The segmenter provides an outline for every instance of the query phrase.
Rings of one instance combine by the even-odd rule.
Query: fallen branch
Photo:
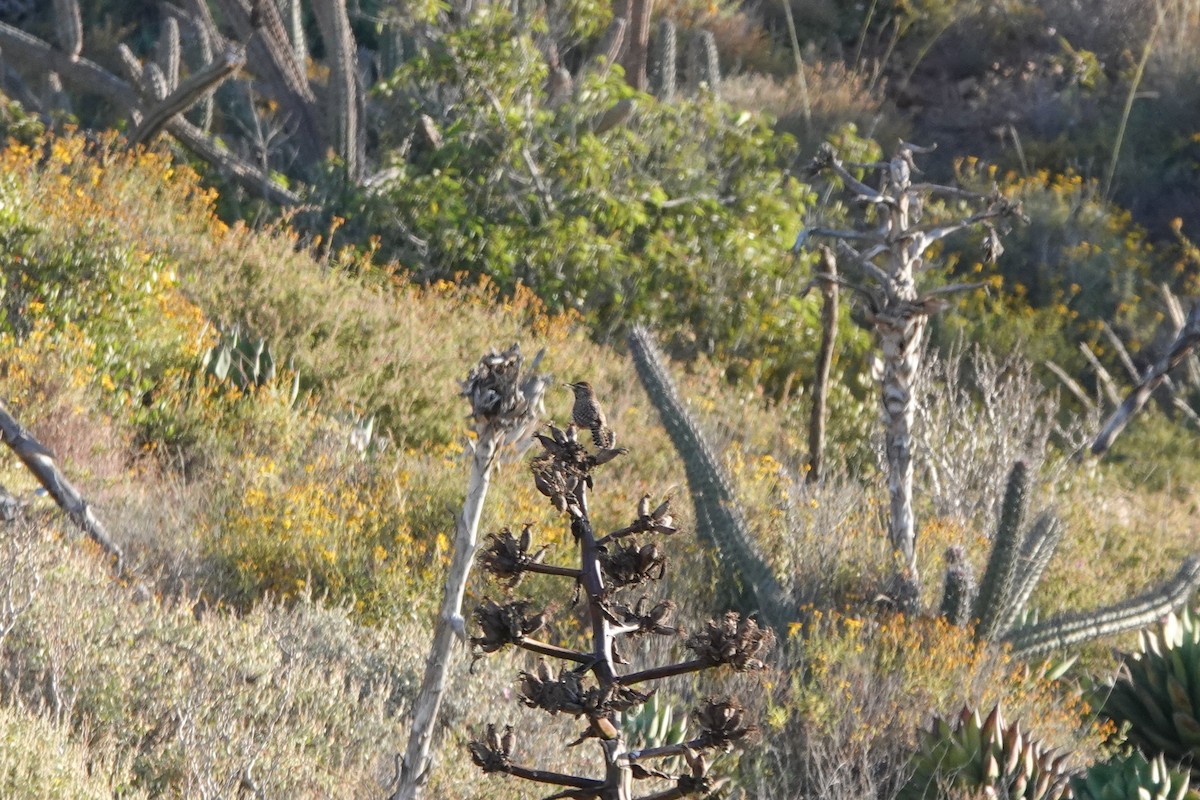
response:
[[[1175,341],[1167,352],[1113,414],[1108,419],[1103,429],[1092,444],[1091,451],[1098,456],[1103,455],[1130,420],[1145,404],[1156,388],[1164,382],[1169,371],[1186,359],[1200,342],[1200,303],[1196,303],[1188,316],[1186,322]]]
[[[0,402],[0,439],[11,448],[22,462],[75,524],[113,560],[116,572],[120,574],[124,572],[124,558],[122,550],[111,538],[100,521],[78,491],[66,478],[55,462],[53,455],[26,431]]]
[[[165,98],[147,111],[142,121],[129,137],[130,145],[135,146],[152,140],[175,116],[184,112],[245,64],[245,54],[241,48],[235,47],[226,50],[222,58],[213,61],[200,70],[193,73]]]

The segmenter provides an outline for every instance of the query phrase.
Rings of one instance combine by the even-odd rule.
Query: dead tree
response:
[[[520,673],[520,701],[545,713],[569,715],[587,723],[575,744],[594,741],[603,755],[603,774],[592,777],[553,772],[516,764],[517,734],[514,726],[487,725],[482,735],[468,745],[473,761],[487,773],[502,773],[560,788],[553,798],[609,800],[665,800],[712,793],[716,786],[706,751],[728,749],[755,730],[734,700],[708,700],[698,709],[699,734],[679,744],[630,751],[616,715],[645,703],[655,691],[641,688],[653,681],[723,665],[739,670],[758,670],[774,640],[772,632],[737,614],[728,614],[685,639],[692,657],[673,664],[623,674],[619,642],[645,636],[678,636],[682,632],[668,623],[675,605],[667,599],[652,604],[644,595],[634,603],[621,595],[664,577],[667,556],[651,538],[676,533],[668,499],[653,507],[649,494],[643,497],[631,523],[600,537],[595,534],[587,500],[597,469],[627,451],[604,447],[590,453],[581,442],[575,425],[563,430],[550,425],[548,435],[537,435],[544,449],[530,464],[536,487],[569,522],[579,559],[578,566],[544,564],[545,548],[534,550],[532,525],[516,536],[508,529],[490,534],[481,558],[482,566],[510,595],[500,602],[485,598],[472,615],[480,633],[471,640],[479,656],[514,646],[541,656],[534,671]],[[529,572],[558,576],[573,582],[586,600],[591,646],[578,650],[535,638],[547,628],[547,611],[536,611],[530,602],[510,596]],[[680,756],[685,769],[678,775],[652,766]],[[657,783],[649,792],[634,793],[634,781]],[[562,669],[553,672],[545,659],[563,661]]]
[[[995,186],[989,194],[981,194],[956,187],[927,183],[913,183],[914,155],[930,151],[902,141],[890,160],[863,164],[844,164],[831,146],[824,146],[810,167],[811,174],[832,174],[866,209],[865,222],[857,228],[844,230],[815,226],[802,229],[793,248],[798,253],[810,237],[832,238],[849,269],[847,277],[820,273],[816,278],[848,287],[863,301],[882,355],[881,407],[884,425],[890,501],[889,539],[904,563],[892,598],[905,607],[915,602],[918,578],[915,545],[912,430],[915,414],[914,383],[921,363],[924,333],[929,316],[946,307],[950,295],[979,287],[983,284],[955,284],[922,291],[918,285],[919,276],[930,267],[923,258],[930,247],[950,235],[967,228],[984,227],[987,258],[994,260],[1002,250],[995,221],[1023,217],[1020,206],[1006,199]],[[948,209],[934,220],[923,220],[923,209],[930,209],[935,201],[944,201]],[[858,169],[876,177],[870,184],[857,178],[849,169]]]

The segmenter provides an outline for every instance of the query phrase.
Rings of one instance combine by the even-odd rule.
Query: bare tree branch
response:
[[[124,556],[122,550],[112,539],[103,525],[79,492],[65,477],[51,453],[26,431],[25,431],[0,401],[0,438],[7,444],[74,523],[113,560],[116,572],[121,575],[124,571]]]
[[[1188,315],[1185,326],[1168,351],[1126,399],[1122,405],[1111,415],[1092,445],[1093,454],[1100,456],[1107,452],[1116,438],[1132,418],[1145,404],[1153,392],[1164,380],[1168,372],[1186,358],[1200,343],[1200,303],[1197,303]]]

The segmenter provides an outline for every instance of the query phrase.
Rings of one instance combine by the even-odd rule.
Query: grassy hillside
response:
[[[0,455],[0,484],[31,503],[18,521],[4,525],[2,634],[0,783],[8,796],[222,796],[381,797],[402,746],[452,538],[451,515],[465,492],[465,408],[457,384],[482,353],[518,340],[528,357],[546,347],[544,366],[560,381],[591,380],[630,453],[607,469],[592,512],[607,524],[622,525],[642,494],[675,490],[682,529],[694,529],[683,468],[623,352],[593,344],[574,314],[550,314],[530,291],[504,297],[475,279],[422,286],[352,250],[331,252],[324,238],[302,240],[285,225],[228,227],[213,214],[215,198],[188,169],[160,155],[126,152],[67,136],[7,147],[0,156],[1,372],[5,404],[56,456],[131,556],[132,575],[118,582],[7,451]],[[728,467],[759,547],[804,608],[767,677],[673,682],[667,694],[686,707],[719,688],[741,694],[766,732],[761,744],[722,762],[735,797],[810,791],[840,765],[861,765],[845,797],[899,780],[915,728],[932,714],[1003,700],[1008,713],[1081,765],[1096,758],[1104,731],[1076,678],[1113,669],[1104,645],[1064,680],[1054,681],[938,620],[894,615],[876,601],[893,566],[883,535],[883,480],[869,468],[809,489],[800,476],[805,431],[754,390],[731,388],[719,367],[700,360],[676,378]],[[1053,448],[1044,451],[1039,502],[1057,505],[1071,532],[1033,603],[1043,614],[1117,600],[1174,571],[1181,556],[1196,549],[1194,497],[1172,473],[1159,491],[1129,488],[1128,473],[1073,464]],[[444,719],[433,797],[529,797],[517,781],[483,780],[464,755],[463,743],[486,719],[520,719],[524,753],[548,768],[565,769],[588,754],[559,746],[579,733],[570,719],[548,726],[511,696],[515,673],[532,661],[511,653],[470,666],[460,648]],[[995,511],[983,499],[965,516],[938,505],[929,475],[923,475],[920,537],[927,606],[940,597],[939,555],[956,543],[981,570]],[[533,521],[554,558],[569,551],[566,531],[528,479],[524,456],[513,454],[502,464],[488,499],[483,530]],[[721,607],[714,554],[690,534],[673,538],[668,588],[689,627]],[[265,340],[278,369],[259,384],[211,375],[209,353],[236,324],[245,338]],[[941,411],[975,430],[1014,435],[969,400],[945,395]],[[961,483],[962,492],[994,497],[999,475],[994,463]],[[566,422],[571,393],[552,387],[547,396],[548,418]],[[1043,399],[1042,423],[1072,424],[1053,396],[1027,385]],[[349,442],[355,424],[374,417],[376,439],[362,452]],[[1141,464],[1148,436],[1137,435],[1119,456]],[[466,607],[492,590],[474,578]],[[929,452],[946,456],[952,444],[930,435]],[[535,597],[552,597],[550,581],[532,582]],[[663,653],[638,652],[634,663],[661,660]]]

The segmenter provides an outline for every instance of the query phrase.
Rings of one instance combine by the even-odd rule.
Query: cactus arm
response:
[[[690,50],[691,83],[698,88],[707,87],[709,91],[718,92],[721,78],[718,52],[714,35],[709,30],[702,30],[693,41]]]
[[[245,63],[244,52],[239,48],[232,48],[224,53],[221,59],[210,63],[200,70],[193,73],[173,91],[145,113],[143,120],[129,137],[132,146],[150,141],[171,119],[187,110],[201,97],[210,95],[213,90]]]
[[[668,18],[660,21],[655,39],[653,59],[651,68],[652,88],[659,99],[668,102],[674,99],[676,88],[677,64],[677,38],[675,26]]]
[[[1200,558],[1194,556],[1187,558],[1176,575],[1161,586],[1130,600],[1094,611],[1060,616],[1032,627],[1020,629],[1009,634],[1003,640],[1011,644],[1013,653],[1022,658],[1030,658],[1093,639],[1143,627],[1183,605],[1200,586]]]
[[[178,21],[173,17],[168,16],[163,21],[161,34],[156,47],[156,59],[165,76],[169,93],[173,92],[179,87],[181,56],[181,39]]]
[[[62,51],[72,60],[78,59],[82,51],[83,33],[81,11],[78,0],[54,0],[53,4],[57,37]]]
[[[722,563],[752,596],[767,623],[781,628],[793,614],[783,589],[765,561],[754,546],[749,529],[728,479],[698,425],[684,406],[649,332],[639,325],[630,331],[629,343],[638,374],[649,398],[658,411],[664,426],[682,459],[698,520],[709,522],[700,530],[707,530],[722,558]]]
[[[1015,585],[998,628],[1002,635],[1010,631],[1017,618],[1025,608],[1033,592],[1039,583],[1063,536],[1064,528],[1060,521],[1049,511],[1038,516],[1025,539],[1020,560],[1022,568],[1015,575]]]
[[[251,10],[246,0],[214,0],[214,4],[235,31],[237,39],[246,44],[248,69],[264,81],[267,91],[297,123],[296,142],[305,160],[317,161],[324,156],[324,148],[319,121],[316,98],[304,72],[296,63],[273,0],[256,0],[262,29],[251,26]]]
[[[1028,501],[1029,485],[1028,469],[1023,461],[1018,461],[1013,465],[1008,478],[998,526],[975,606],[975,617],[979,620],[975,633],[977,641],[991,640],[1002,634],[1001,621],[1008,616],[1008,606],[1012,593],[1018,558],[1021,550],[1021,536],[1023,519]]]
[[[630,27],[628,33],[628,46],[623,59],[626,80],[631,86],[639,91],[645,91],[647,87],[647,55],[649,39],[650,20],[653,6],[653,0],[629,0],[629,12]]]
[[[332,108],[330,137],[336,152],[341,159],[347,176],[351,182],[356,182],[362,177],[363,163],[358,77],[356,62],[356,51],[345,0],[325,0],[314,5],[318,24],[326,48],[329,71],[328,94]]]

